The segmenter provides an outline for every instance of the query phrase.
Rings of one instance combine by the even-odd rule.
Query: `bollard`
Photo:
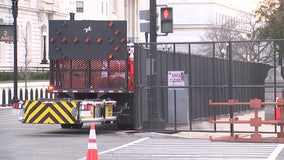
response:
[[[25,89],[25,100],[28,100],[28,91],[29,90]]]
[[[9,106],[12,105],[12,98],[11,93],[11,89],[9,87],[8,94],[8,104]]]
[[[49,99],[48,98],[48,90],[46,88],[45,93],[45,98]]]
[[[38,89],[36,87],[35,94],[35,100],[38,100]]]
[[[31,89],[30,92],[30,100],[34,100],[33,95],[33,89]]]
[[[4,88],[2,91],[2,107],[5,107],[6,105],[6,94],[5,96],[6,93]]]
[[[43,89],[41,87],[40,92],[40,99],[44,98],[43,97]]]
[[[20,94],[19,92],[20,95],[19,96],[20,100],[23,100],[23,91],[24,90],[20,89]]]

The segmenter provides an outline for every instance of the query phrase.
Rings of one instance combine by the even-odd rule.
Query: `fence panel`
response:
[[[136,86],[135,91],[135,113],[138,118],[136,124],[137,128],[143,127],[143,122],[151,117],[156,115],[152,113],[152,108],[149,107],[152,100],[156,100],[156,103],[159,113],[158,117],[162,118],[166,124],[166,130],[216,131],[216,126],[212,125],[208,128],[200,128],[198,121],[209,118],[209,116],[228,115],[232,112],[240,112],[250,109],[237,106],[232,110],[228,107],[210,108],[208,104],[209,99],[216,101],[226,101],[229,99],[237,99],[240,101],[249,101],[250,99],[257,98],[264,100],[265,92],[264,94],[265,86],[264,81],[269,69],[273,67],[273,57],[266,56],[274,51],[271,45],[272,41],[252,42],[206,42],[200,43],[196,42],[192,43],[157,43],[157,59],[151,62],[151,54],[145,44],[135,44],[135,70],[136,74],[135,81]],[[168,86],[168,71],[184,71],[184,78],[185,86],[176,88]],[[151,63],[157,63],[157,67],[154,71],[157,80],[156,84],[150,84],[150,73]],[[154,88],[158,91],[156,97],[149,97],[149,91]]]

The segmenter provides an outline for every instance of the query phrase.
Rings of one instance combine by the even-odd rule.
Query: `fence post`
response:
[[[11,89],[9,87],[8,94],[8,105],[12,105],[12,98],[11,93]]]
[[[5,96],[6,92],[5,94],[5,89],[3,89],[2,92],[2,107],[5,107],[6,105],[6,94]]]
[[[31,89],[30,92],[30,100],[34,100],[33,95],[33,89]]]

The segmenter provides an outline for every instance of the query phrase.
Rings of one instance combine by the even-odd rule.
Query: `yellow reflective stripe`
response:
[[[24,109],[26,109],[26,105],[27,106],[29,101],[25,101],[24,105]]]
[[[67,113],[66,115],[66,113],[58,104],[54,104],[54,106],[63,116],[64,117],[66,118],[69,123],[74,123],[74,122],[70,117]],[[65,106],[63,107],[66,107],[71,114],[72,109],[70,107],[67,103],[63,103],[61,104]]]
[[[55,119],[60,123],[64,123],[64,121],[53,111],[55,110],[52,110],[49,106],[44,112],[37,117],[37,119],[32,123],[39,123],[40,119],[41,120],[49,113],[53,116],[54,116]]]
[[[76,101],[66,102],[68,101],[62,101],[55,103],[43,103],[39,101],[26,101],[24,105],[25,105],[25,111],[24,115],[25,123],[52,123],[68,124],[72,124],[76,123],[76,117],[72,116],[73,107],[77,107],[77,105]]]
[[[71,104],[75,107],[77,107],[77,102],[75,101],[71,101]]]
[[[49,117],[42,123],[47,124],[54,124],[55,122]]]
[[[28,106],[27,107],[28,103],[28,102],[24,104],[27,105],[23,107],[26,108],[27,108],[27,109],[24,114],[24,118],[26,118],[26,117],[30,112],[30,111],[38,102],[39,101],[34,101]]]
[[[29,110],[28,113],[30,113],[28,119],[27,120],[28,124],[32,118],[44,107],[44,104],[41,103],[31,114]],[[35,105],[32,105],[28,108],[30,109],[35,107]]]
[[[60,101],[59,103],[61,103],[71,114],[72,110],[72,106],[68,106],[70,105],[68,103],[64,101]]]

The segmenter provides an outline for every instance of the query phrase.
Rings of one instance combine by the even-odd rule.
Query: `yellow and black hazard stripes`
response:
[[[48,102],[48,103],[40,101],[26,101],[24,105],[24,111],[25,109],[24,115],[24,119],[23,123],[30,123],[39,124],[37,123],[46,124],[73,124],[77,123],[77,119],[76,114],[71,114],[74,113],[74,110],[77,110],[77,104],[74,100],[70,102],[68,101]]]

